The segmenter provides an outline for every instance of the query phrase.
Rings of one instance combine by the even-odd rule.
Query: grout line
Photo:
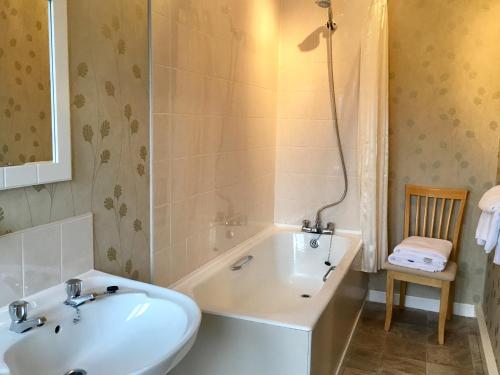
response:
[[[58,224],[59,230],[59,243],[60,263],[60,276],[59,278],[61,283],[65,281],[64,279],[63,281],[63,224],[61,223],[62,224]]]
[[[24,297],[25,297],[25,265],[24,238],[24,234],[20,234],[21,244],[20,242],[21,250],[21,266],[22,286],[22,291],[21,296]]]

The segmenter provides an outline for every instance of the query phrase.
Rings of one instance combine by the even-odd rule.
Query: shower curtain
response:
[[[367,23],[361,39],[358,128],[358,174],[360,201],[360,220],[363,243],[363,249],[362,270],[366,272],[375,272],[380,269],[387,256],[387,206],[388,184],[388,29],[387,0],[374,0],[371,5]]]

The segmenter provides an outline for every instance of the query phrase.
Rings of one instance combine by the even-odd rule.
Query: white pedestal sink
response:
[[[96,271],[91,271],[77,277],[83,281],[84,288],[82,294],[105,291],[108,286],[119,286],[119,291],[112,295],[104,296],[80,306],[80,321],[75,325],[76,309],[62,304],[66,298],[64,283],[46,290],[25,299],[31,304],[30,317],[44,316],[48,319],[45,325],[22,334],[18,334],[10,331],[10,318],[6,307],[0,310],[0,374],[21,375],[39,374],[48,375],[64,375],[75,369],[74,375],[124,375],[128,374],[165,375],[180,361],[191,348],[196,338],[202,315],[197,305],[189,297],[174,291],[110,275]]]

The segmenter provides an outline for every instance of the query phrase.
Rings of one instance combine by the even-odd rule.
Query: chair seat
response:
[[[383,266],[383,269],[393,271],[415,275],[434,279],[438,280],[449,281],[454,281],[456,276],[457,270],[457,265],[454,261],[449,261],[444,271],[440,272],[431,272],[415,269],[399,266],[390,263],[386,261]]]

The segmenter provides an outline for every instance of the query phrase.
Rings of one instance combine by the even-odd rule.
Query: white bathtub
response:
[[[256,236],[196,271],[176,284],[174,288],[194,298],[204,313],[199,337],[192,351],[172,373],[178,375],[256,375],[310,375],[331,375],[337,370],[366,293],[367,283],[365,275],[358,271],[361,242],[359,233],[338,231],[335,236],[319,236],[319,248],[310,247],[310,239],[318,239],[318,235],[307,234],[284,228],[275,227]],[[231,270],[231,265],[241,258],[250,255],[252,260],[236,271]],[[330,266],[326,265],[330,251],[330,261],[335,267],[324,283],[323,279]]]

